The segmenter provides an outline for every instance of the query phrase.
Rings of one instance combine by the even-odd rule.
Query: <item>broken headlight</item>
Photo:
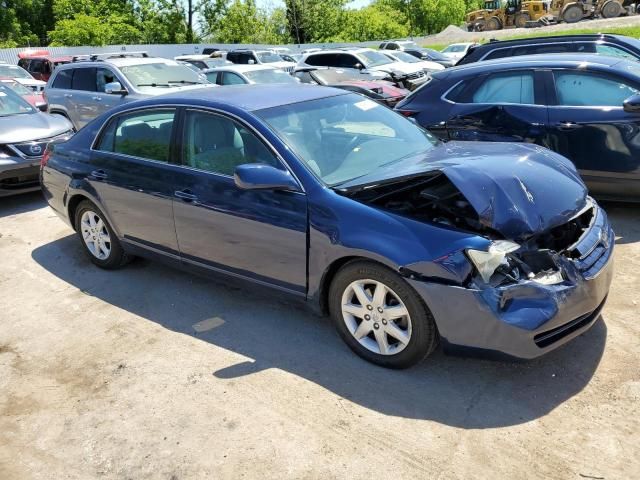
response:
[[[507,262],[506,258],[506,254],[519,249],[520,245],[514,242],[504,240],[492,241],[487,251],[468,249],[466,253],[482,278],[484,282],[488,283],[496,270],[499,266]]]

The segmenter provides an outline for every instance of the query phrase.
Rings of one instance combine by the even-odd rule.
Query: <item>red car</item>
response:
[[[19,59],[18,65],[28,71],[35,79],[44,81],[46,82],[55,68],[59,65],[69,63],[73,60],[71,56],[65,56],[51,57],[48,51],[44,50],[28,50],[18,54],[20,61]]]
[[[42,93],[37,93],[21,84],[12,78],[8,77],[0,77],[0,84],[4,85],[10,88],[23,98],[34,107],[42,111],[46,111],[47,105]]]

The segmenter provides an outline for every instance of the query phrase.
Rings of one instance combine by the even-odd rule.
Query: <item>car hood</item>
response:
[[[21,84],[27,86],[44,87],[46,84],[46,82],[39,80],[28,78],[15,78],[16,81]]]
[[[423,60],[419,63],[415,62],[415,65],[419,66],[421,68],[434,71],[444,70],[444,66],[434,61]]]
[[[283,61],[279,61],[281,62],[272,62],[264,64],[264,65],[280,69],[291,69],[296,66],[296,64],[291,62]]]
[[[410,74],[420,72],[422,71],[422,67],[417,64],[397,62],[387,63],[383,65],[367,68],[371,71],[396,72],[400,72],[406,74]]]
[[[67,119],[61,116],[37,112],[38,113],[12,115],[4,117],[0,117],[0,144],[15,143],[45,139],[59,135],[68,131],[73,128]]]
[[[375,174],[355,179],[349,183],[341,184],[337,189],[347,191],[361,191],[385,184],[399,183],[399,187],[409,181],[425,176],[442,173],[459,190],[476,212],[481,224],[498,232],[508,239],[521,240],[567,222],[586,206],[587,190],[571,161],[546,149],[529,144],[469,142],[450,142],[439,145],[423,154],[403,160],[402,164],[395,162],[378,170]],[[401,167],[402,175],[397,174]]]

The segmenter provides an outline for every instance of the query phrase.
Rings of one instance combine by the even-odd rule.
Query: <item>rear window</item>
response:
[[[512,48],[502,48],[494,50],[492,53],[491,51],[484,59],[489,60],[508,57],[513,55],[512,54]]]
[[[51,88],[66,89],[71,89],[72,75],[73,71],[74,70],[70,69],[59,71],[54,80]]]

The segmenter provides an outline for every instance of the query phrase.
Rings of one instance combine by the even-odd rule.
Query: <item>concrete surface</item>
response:
[[[638,294],[640,271],[640,207],[625,205],[608,208],[617,232],[617,273],[603,317],[592,330],[556,352],[534,362],[515,364],[444,356],[440,351],[418,367],[405,371],[388,371],[363,362],[343,345],[326,319],[316,317],[268,292],[233,288],[142,260],[114,273],[97,270],[82,254],[78,241],[36,194],[1,200],[0,212],[0,479],[201,479],[205,478],[316,479],[344,478],[383,479],[527,479],[640,478],[640,394]]]

